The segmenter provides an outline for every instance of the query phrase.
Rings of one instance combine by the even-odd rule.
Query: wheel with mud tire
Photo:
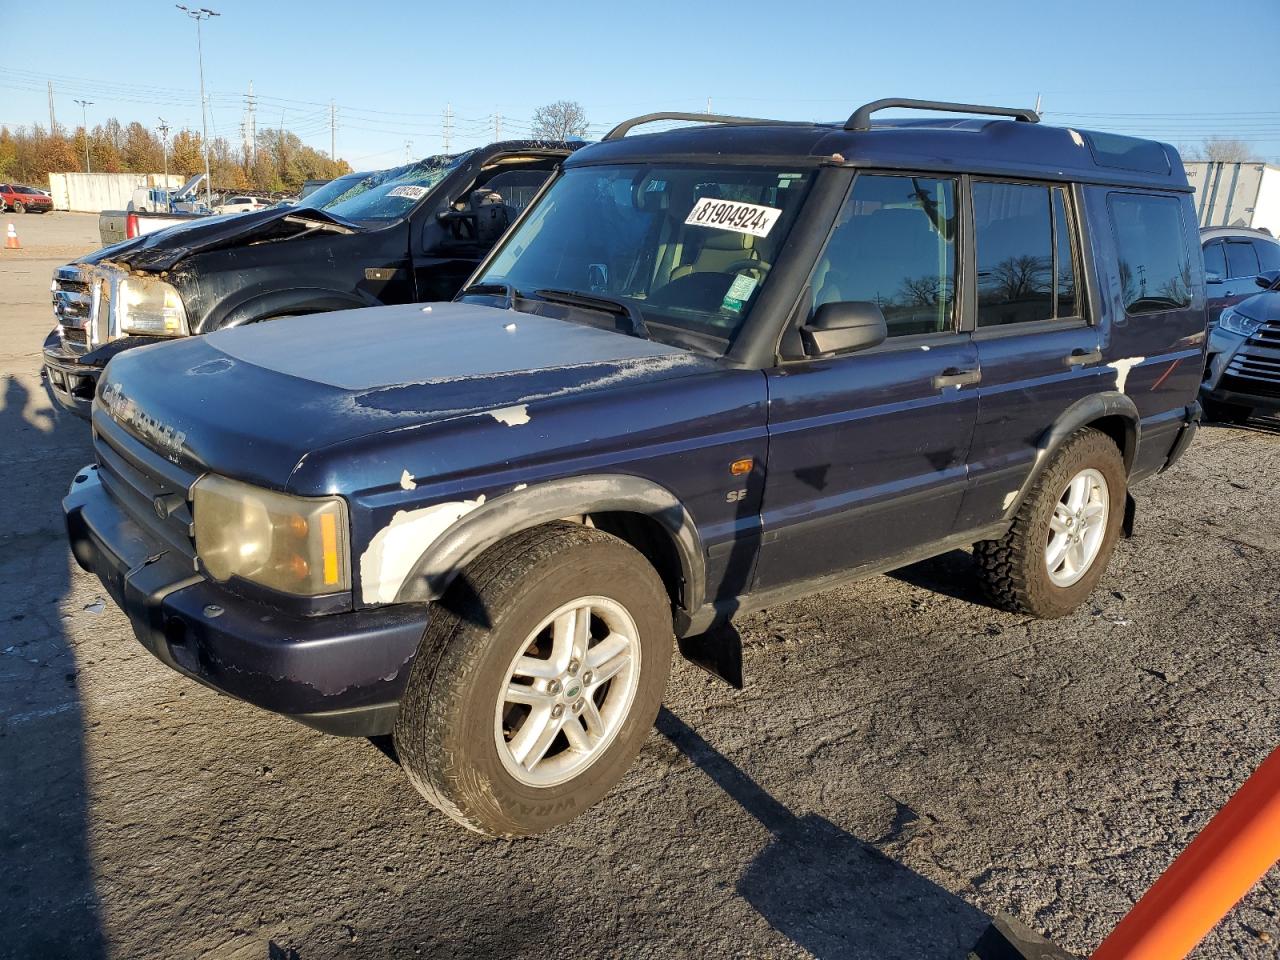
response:
[[[993,601],[1007,610],[1055,619],[1070,613],[1088,597],[1104,572],[1115,545],[1124,515],[1126,472],[1121,452],[1111,438],[1092,428],[1082,428],[1066,440],[1026,496],[1004,538],[975,543],[974,554],[985,589]]]
[[[21,214],[25,214],[26,210],[26,207],[24,203],[20,201],[14,203],[12,208],[15,213]]]
[[[432,804],[469,829],[488,835],[509,837],[539,833],[567,822],[605,795],[629,768],[654,723],[670,669],[673,643],[671,603],[659,575],[640,553],[620,539],[581,524],[557,522],[518,533],[487,551],[465,569],[444,599],[433,605],[430,623],[414,663],[393,734],[399,758],[411,782]]]
[[[1252,408],[1247,406],[1219,401],[1207,397],[1202,400],[1203,409],[1207,418],[1217,423],[1242,424],[1248,421],[1253,412]]]

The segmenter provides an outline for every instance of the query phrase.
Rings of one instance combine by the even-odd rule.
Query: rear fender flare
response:
[[[1133,400],[1123,393],[1111,391],[1085,397],[1067,408],[1055,422],[1039,438],[1032,467],[1022,485],[1005,512],[1004,519],[1011,520],[1017,513],[1029,492],[1052,460],[1054,455],[1066,440],[1079,429],[1105,417],[1119,417],[1125,425],[1125,440],[1122,452],[1127,475],[1132,469],[1140,437],[1141,417]]]
[[[555,520],[602,512],[632,512],[655,519],[671,539],[679,557],[683,586],[681,606],[690,611],[702,606],[705,589],[705,567],[701,540],[691,516],[674,494],[653,481],[630,475],[590,475],[539,483],[497,497],[468,512],[435,538],[425,549],[399,588],[396,602],[432,601],[441,597],[462,569],[488,548],[522,530]]]

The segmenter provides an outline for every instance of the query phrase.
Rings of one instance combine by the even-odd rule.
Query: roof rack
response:
[[[1011,117],[1018,121],[1034,123],[1039,122],[1040,117],[1035,110],[1028,108],[1012,108],[983,105],[912,99],[887,98],[870,102],[858,108],[850,117],[843,127],[847,131],[866,131],[871,129],[872,114],[881,110],[892,108],[900,108]]]
[[[663,120],[675,120],[708,123],[715,123],[735,125],[807,125],[796,121],[786,121],[705,113],[679,112],[657,112],[635,117],[622,122],[606,133],[602,140],[608,141],[622,138],[636,126]]]

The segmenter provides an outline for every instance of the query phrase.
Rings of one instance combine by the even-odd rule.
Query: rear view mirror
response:
[[[1255,279],[1256,284],[1263,289],[1269,289],[1275,286],[1280,277],[1280,270],[1270,270],[1261,272]]]
[[[878,304],[866,301],[843,301],[823,304],[815,312],[810,322],[800,328],[806,351],[811,357],[865,349],[881,344],[888,336],[887,324]]]

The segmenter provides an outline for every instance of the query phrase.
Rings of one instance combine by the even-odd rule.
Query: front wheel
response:
[[[975,543],[974,554],[986,592],[999,607],[1043,618],[1056,618],[1069,614],[1089,596],[1104,572],[1116,542],[1124,513],[1126,474],[1123,457],[1112,439],[1094,428],[1083,428],[1071,436],[1060,448],[1021,504],[1007,533],[1001,539]]]
[[[445,598],[433,606],[431,622],[411,671],[395,729],[396,750],[411,781],[424,796],[450,817],[477,833],[507,837],[539,833],[571,820],[606,794],[628,769],[653,725],[669,673],[673,641],[670,601],[657,572],[639,552],[619,539],[581,524],[557,522],[517,534],[471,563]]]
[[[15,213],[21,214],[25,214],[26,210],[25,204],[21,202],[15,202],[13,205],[13,209]]]

